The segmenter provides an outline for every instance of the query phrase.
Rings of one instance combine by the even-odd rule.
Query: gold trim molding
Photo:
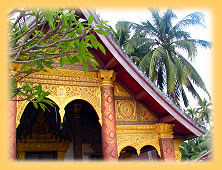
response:
[[[115,86],[116,74],[113,70],[100,70],[98,73],[98,77],[100,81],[100,86],[109,86],[113,87]]]
[[[182,157],[182,153],[180,152],[179,147],[183,142],[185,140],[181,139],[174,139],[173,141],[174,145],[175,157],[176,161],[180,161]]]
[[[173,128],[174,124],[170,124],[160,123],[161,124],[156,124],[158,135],[159,139],[167,138],[171,138],[175,137],[173,135]]]
[[[47,97],[56,103],[60,109],[59,112],[60,112],[61,120],[62,122],[65,113],[65,109],[66,105],[72,101],[77,99],[81,99],[86,101],[91,104],[97,113],[99,121],[102,126],[101,111],[101,93],[99,85],[99,81],[97,76],[97,72],[89,72],[85,75],[83,71],[69,70],[64,70],[58,69],[56,70],[52,70],[48,72],[40,72],[30,75],[25,81],[31,80],[33,83],[37,82],[42,84],[43,90],[51,92],[49,93],[51,94]],[[27,101],[18,101],[17,106],[16,127],[18,127],[22,115],[26,107],[29,102]],[[22,81],[19,85],[17,86],[22,86]]]
[[[131,146],[134,147],[137,151],[138,156],[140,153],[141,148],[147,145],[151,145],[151,146],[155,147],[159,155],[161,156],[159,142],[157,131],[157,126],[155,125],[117,125],[117,129],[116,127],[117,133],[117,138],[118,156],[119,156],[122,149],[128,146]]]

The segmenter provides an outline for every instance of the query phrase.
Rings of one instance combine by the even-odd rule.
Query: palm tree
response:
[[[192,95],[200,101],[201,99],[194,86],[194,84],[202,89],[210,96],[201,77],[190,63],[188,60],[192,61],[195,57],[197,53],[197,46],[208,48],[212,45],[204,40],[192,39],[189,32],[184,31],[187,27],[195,25],[203,25],[204,21],[203,14],[199,12],[191,13],[174,25],[172,23],[177,16],[169,8],[162,16],[158,10],[151,9],[150,11],[152,15],[152,21],[141,22],[141,24],[126,22],[124,23],[126,28],[134,32],[132,36],[126,36],[122,45],[129,54],[139,61],[139,65],[149,76],[154,83],[163,91],[179,106],[179,103],[181,96],[186,108],[189,104],[186,89],[192,93]],[[181,49],[186,51],[188,59],[177,51]],[[117,25],[119,29],[125,28],[123,23],[118,22]]]
[[[206,123],[204,124],[209,124],[209,125],[211,129],[211,125],[210,121],[211,119],[211,115],[212,109],[209,107],[212,106],[212,103],[207,101],[205,98],[202,100],[200,100],[198,104],[199,104],[199,108],[198,106],[197,111],[199,112],[200,116],[199,116],[202,122]]]

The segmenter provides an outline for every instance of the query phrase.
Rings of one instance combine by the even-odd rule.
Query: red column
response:
[[[113,88],[116,75],[114,71],[111,71],[105,70],[103,71],[99,71],[99,75],[101,90],[101,102],[102,122],[102,144],[103,154],[104,160],[118,160],[117,144],[116,129],[115,109],[114,102],[114,88]]]
[[[159,139],[159,143],[160,147],[161,157],[162,159],[167,161],[171,160],[175,160],[175,154],[173,140],[173,124],[159,124],[158,123],[157,128]]]
[[[15,101],[9,101],[9,106],[8,111],[9,111],[8,115],[9,113],[8,120],[8,127],[9,131],[8,142],[9,146],[8,150],[9,154],[9,159],[11,160],[15,160],[16,158],[16,122],[17,106],[17,102]]]

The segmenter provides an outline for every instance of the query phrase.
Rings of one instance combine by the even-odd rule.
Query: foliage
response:
[[[211,150],[211,129],[212,131],[210,122],[211,120],[211,113],[212,109],[210,108],[211,104],[205,99],[204,99],[199,102],[199,106],[197,108],[193,108],[187,109],[188,113],[200,124],[206,127],[210,126],[209,127],[209,130],[203,135],[199,137],[185,141],[181,144],[180,149],[180,150],[182,154],[182,160],[194,160],[198,158],[204,154]]]
[[[43,91],[41,84],[34,84],[30,82],[23,83],[20,87],[17,86],[19,82],[23,82],[23,79],[34,72],[45,71],[48,69],[54,69],[55,67],[53,64],[56,59],[60,61],[60,66],[63,67],[65,63],[69,64],[82,63],[85,74],[88,68],[87,61],[95,68],[96,68],[97,63],[88,49],[91,48],[100,49],[105,55],[105,50],[101,43],[99,43],[95,35],[95,33],[106,35],[109,34],[104,30],[109,28],[103,25],[108,21],[102,21],[97,24],[93,24],[93,15],[91,14],[87,20],[81,18],[77,15],[75,10],[67,9],[16,9],[11,12],[9,19],[9,43],[10,47],[9,62],[10,100],[17,101],[22,101],[27,100],[33,102],[35,107],[38,107],[38,102],[43,109],[44,105],[39,103],[45,102],[52,105],[52,102],[45,99],[50,93]]]
[[[208,131],[208,133],[205,135],[203,135],[199,137],[188,140],[182,143],[180,147],[180,150],[182,154],[182,160],[194,160],[198,158],[212,149],[210,148],[211,144],[211,136]]]
[[[186,58],[192,61],[197,54],[197,46],[208,48],[210,48],[211,44],[205,40],[193,39],[185,29],[190,26],[199,25],[204,26],[204,17],[202,13],[198,12],[190,14],[174,25],[173,24],[173,20],[178,17],[171,10],[167,10],[163,15],[157,10],[151,9],[152,19],[145,22],[141,22],[141,24],[132,23],[124,21],[119,21],[116,25],[117,33],[116,31],[116,36],[120,41],[121,44],[128,53],[130,55],[138,62],[138,66],[143,68],[142,69],[147,73],[151,79],[162,91],[166,90],[166,94],[179,106],[181,104],[178,102],[182,99],[186,107],[189,105],[189,101],[187,97],[186,89],[191,92],[194,97],[200,101],[201,99],[195,88],[194,84],[202,89],[210,96],[201,77]],[[178,52],[178,48],[187,52],[187,56],[184,56]]]

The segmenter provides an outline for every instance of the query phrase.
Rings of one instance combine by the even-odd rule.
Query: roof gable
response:
[[[106,50],[106,55],[102,54],[100,50],[92,50],[98,60],[104,64],[102,64],[104,69],[114,69],[117,73],[117,79],[127,87],[135,96],[135,98],[146,105],[157,113],[160,118],[159,121],[161,123],[174,123],[175,125],[174,130],[177,135],[185,136],[186,139],[196,136],[200,136],[205,132],[205,128],[201,126],[190,117],[187,115],[180,109],[161,91],[157,88],[142,70],[140,70],[134,62],[126,53],[120,46],[115,38],[111,32],[110,32],[108,36],[97,34],[98,39],[104,46]],[[100,20],[93,10],[85,9],[81,9],[78,13],[78,15],[82,15],[83,17],[88,18],[91,13],[94,14],[94,21],[92,22],[98,23]]]

